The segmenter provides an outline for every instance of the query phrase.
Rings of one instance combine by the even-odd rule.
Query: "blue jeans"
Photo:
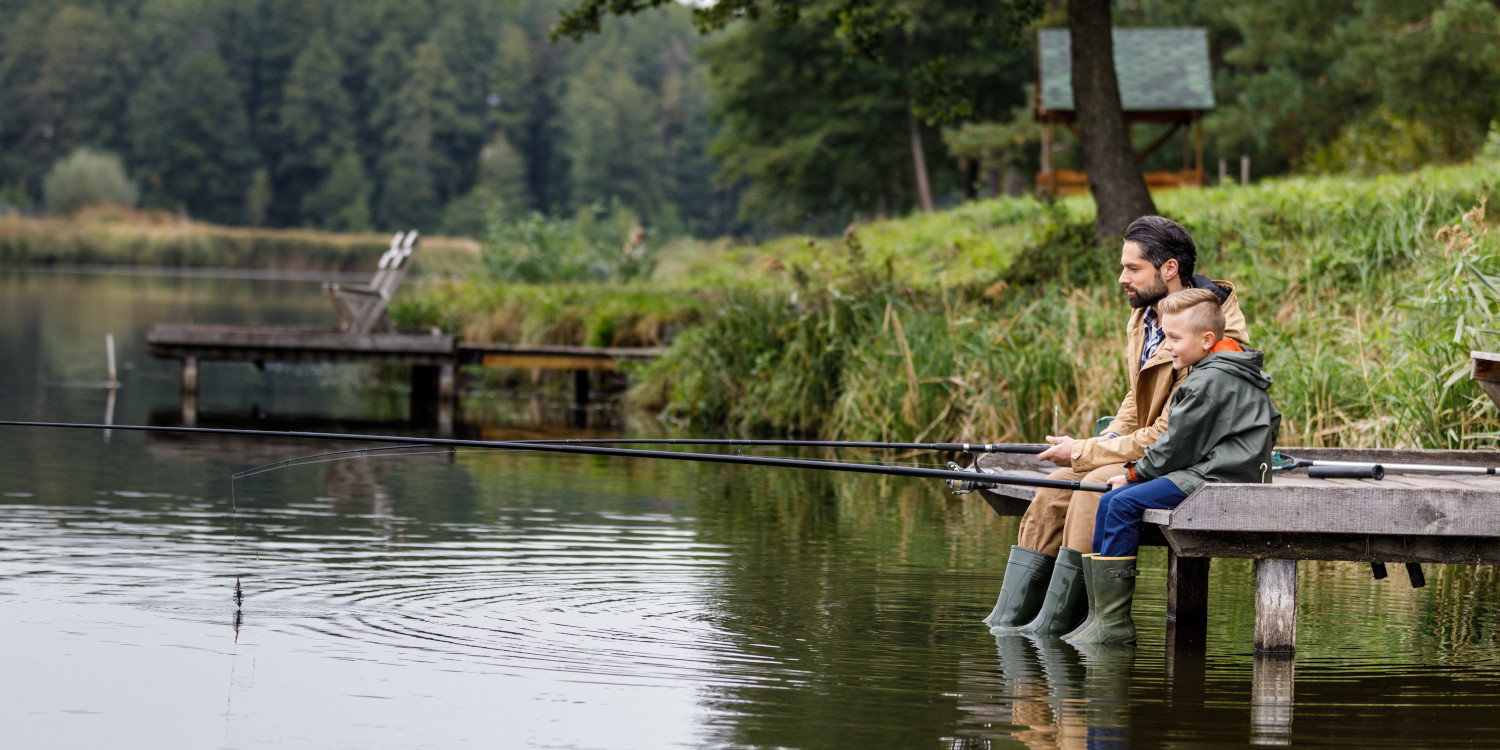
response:
[[[1101,498],[1096,515],[1093,548],[1099,557],[1131,557],[1137,555],[1139,544],[1140,524],[1145,508],[1171,509],[1176,507],[1187,497],[1167,478],[1158,478],[1147,482],[1127,484],[1104,494]]]

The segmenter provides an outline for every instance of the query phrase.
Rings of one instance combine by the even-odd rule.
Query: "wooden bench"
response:
[[[1313,479],[1299,471],[1276,475],[1271,484],[1209,484],[1193,494],[1175,509],[1146,511],[1142,539],[1153,529],[1168,546],[1168,633],[1195,640],[1206,626],[1209,564],[1213,558],[1255,559],[1256,581],[1255,650],[1265,653],[1292,653],[1296,644],[1297,560],[1464,564],[1500,564],[1500,476],[1387,473],[1384,479]],[[1290,448],[1285,451],[1300,458],[1370,462],[1489,466],[1500,463],[1500,454],[1489,451],[1362,450]],[[982,495],[1001,516],[1022,514],[1034,490],[1010,486],[981,491]],[[980,467],[1037,475],[1034,458],[991,455],[980,457]]]
[[[403,233],[399,232],[393,237],[390,248],[379,259],[376,271],[368,284],[345,284],[326,282],[323,287],[325,295],[331,299],[338,313],[338,330],[342,333],[364,336],[374,333],[395,333],[395,325],[387,312],[388,305],[408,273],[412,259],[419,245],[419,233],[415,230]]]

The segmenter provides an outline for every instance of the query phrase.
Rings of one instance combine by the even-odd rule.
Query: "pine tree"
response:
[[[302,212],[307,223],[332,231],[368,231],[371,227],[370,202],[372,186],[358,154],[351,146],[335,163],[326,180],[302,201]]]
[[[306,206],[303,198],[325,181],[339,160],[355,149],[353,101],[342,85],[342,62],[320,32],[313,36],[307,48],[297,57],[287,81],[279,114],[280,142],[285,150],[278,166],[277,193],[300,206]],[[293,223],[325,223],[321,217],[300,216]]]
[[[570,193],[573,207],[581,207],[606,199],[617,198],[642,215],[651,216],[660,210],[664,195],[660,178],[664,157],[662,145],[655,124],[657,96],[634,80],[626,70],[620,68],[608,69],[600,61],[591,61],[580,73],[572,77],[562,104],[564,152],[569,160]]]
[[[134,138],[134,161],[145,186],[145,203],[172,208],[182,207],[195,217],[222,223],[245,222],[245,198],[256,160],[249,140],[247,118],[236,85],[209,38],[202,38],[174,66],[154,72],[132,99],[129,119]]]
[[[431,226],[437,222],[442,204],[462,194],[472,183],[472,168],[462,157],[478,149],[468,144],[483,135],[484,123],[482,116],[483,99],[472,93],[475,89],[474,72],[465,77],[448,52],[463,31],[457,23],[443,23],[413,52],[407,77],[386,110],[391,122],[386,131],[387,150],[381,164],[385,175],[378,200],[380,224]]]

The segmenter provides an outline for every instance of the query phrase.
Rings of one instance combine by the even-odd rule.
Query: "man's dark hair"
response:
[[[1124,241],[1139,243],[1143,257],[1158,269],[1168,260],[1177,260],[1181,279],[1184,284],[1189,284],[1195,268],[1196,254],[1195,244],[1186,229],[1172,220],[1159,216],[1143,216],[1131,222],[1124,235]]]

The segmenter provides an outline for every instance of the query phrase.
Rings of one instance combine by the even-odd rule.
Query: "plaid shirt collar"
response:
[[[1157,351],[1164,338],[1159,318],[1155,311],[1154,306],[1146,309],[1144,316],[1144,328],[1145,336],[1140,363],[1140,367],[1144,367],[1146,363]]]

